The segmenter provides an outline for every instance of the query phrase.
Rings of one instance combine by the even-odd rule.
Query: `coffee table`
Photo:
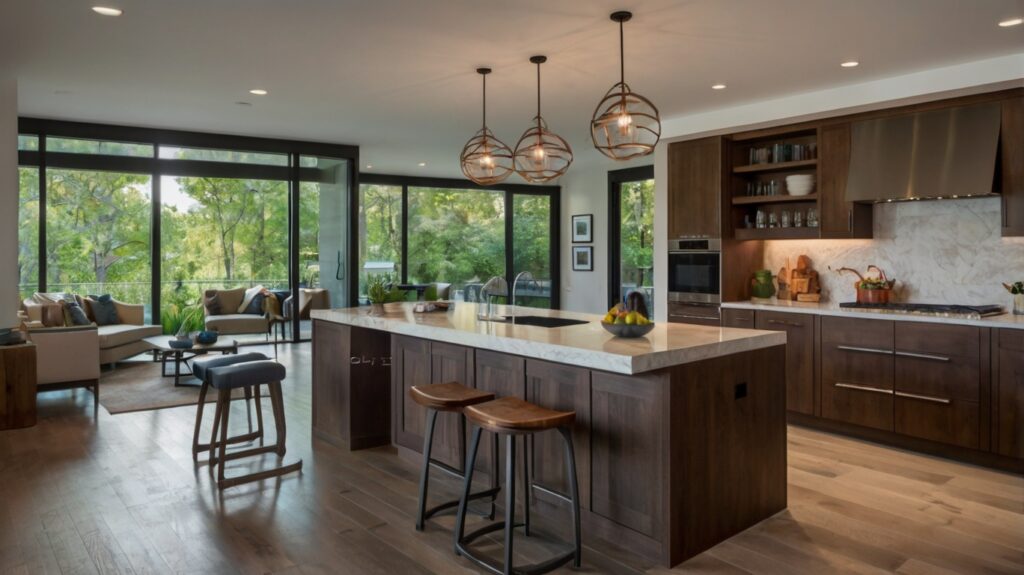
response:
[[[170,343],[174,336],[156,336],[143,339],[159,355],[161,363],[161,372],[163,377],[174,377],[174,387],[198,387],[202,385],[200,381],[181,383],[181,375],[188,376],[193,375],[192,367],[187,362],[197,356],[213,352],[220,352],[224,354],[238,354],[238,344],[236,340],[228,338],[220,338],[213,344],[202,344],[196,343],[190,348],[185,349],[171,348]],[[174,373],[167,373],[167,365],[169,359],[174,361]],[[182,372],[182,364],[187,368],[187,372]]]

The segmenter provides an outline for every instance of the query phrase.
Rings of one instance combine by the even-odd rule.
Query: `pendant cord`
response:
[[[537,123],[539,129],[541,125],[541,76],[540,69],[541,65],[538,61],[537,66]]]
[[[620,80],[623,85],[625,84],[624,79],[624,34],[623,27],[624,29],[623,21],[619,20],[620,28]]]
[[[482,74],[483,80],[483,102],[482,121],[483,127],[486,131],[487,126],[486,123],[486,74]]]

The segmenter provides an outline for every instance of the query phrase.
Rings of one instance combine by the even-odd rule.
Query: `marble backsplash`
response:
[[[875,264],[897,279],[896,300],[919,303],[994,304],[1012,307],[1011,297],[999,282],[1024,281],[1024,238],[1001,238],[1000,233],[1000,198],[974,198],[958,200],[942,200],[878,204],[874,206],[874,240],[765,241],[765,265],[775,273],[789,261],[795,264],[797,256],[806,254],[821,277],[823,301],[855,301],[854,276],[830,271],[846,266],[862,271],[870,264]]]

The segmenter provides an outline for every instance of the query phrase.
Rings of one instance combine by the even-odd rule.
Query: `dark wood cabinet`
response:
[[[999,162],[1001,166],[1001,171],[999,184],[1002,202],[1002,236],[1024,236],[1024,96],[1018,96],[1002,102],[1002,114]]]
[[[993,419],[995,423],[993,437],[993,451],[1001,455],[1017,458],[1024,458],[1024,330],[997,329],[993,331]]]
[[[721,323],[723,327],[741,328],[750,329],[755,329],[755,311],[751,310],[727,308],[722,308]]]
[[[670,238],[699,237],[721,238],[721,178],[723,145],[721,137],[710,137],[696,140],[671,143],[668,148],[668,232]]]
[[[426,410],[409,398],[409,388],[419,385],[426,385],[432,383],[430,341],[405,336],[393,335],[391,339],[392,365],[391,373],[393,394],[392,399],[394,427],[394,442],[398,445],[418,452],[422,450]]]
[[[786,332],[786,410],[814,415],[816,402],[815,391],[814,349],[815,345],[814,315],[783,312],[757,311],[755,320],[757,329]]]
[[[431,341],[430,346],[431,374],[431,383],[457,382],[468,387],[474,387],[474,351],[470,348],[441,342]],[[464,457],[459,427],[461,419],[456,413],[441,412],[438,417],[432,449],[432,457],[455,468],[461,468]],[[425,408],[417,405],[415,407],[425,412]]]
[[[821,321],[821,416],[833,420],[889,431],[894,429],[893,409],[894,389],[894,321],[824,317]]]
[[[818,186],[820,201],[820,232],[822,238],[871,238],[873,231],[872,215],[873,211],[871,204],[859,204],[846,201],[845,195],[850,163],[851,145],[851,127],[848,123],[821,126],[819,133],[819,143]]]
[[[526,400],[526,362],[525,358],[484,350],[475,350],[475,380],[477,388],[495,393],[496,397],[515,397]],[[490,473],[493,447],[492,442],[482,440],[476,468],[484,473]],[[503,444],[500,449],[504,450]]]
[[[573,427],[573,440],[580,493],[581,508],[590,509],[590,477],[591,373],[588,369],[536,360],[526,360],[526,391],[527,401],[552,409],[564,411],[575,411],[576,417]],[[569,486],[564,444],[559,433],[554,431],[533,435],[531,470],[535,484],[562,494],[569,494]],[[547,497],[543,491],[538,491],[534,494],[539,498]],[[551,498],[552,503],[557,503],[556,499]]]
[[[697,304],[676,302],[669,302],[667,316],[670,323],[684,323],[697,325],[716,326],[721,326],[721,319],[720,315],[721,309],[718,305]]]

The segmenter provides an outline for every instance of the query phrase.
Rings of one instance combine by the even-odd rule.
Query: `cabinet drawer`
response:
[[[1024,351],[1024,330],[1004,329],[1000,329],[998,334],[999,348],[1014,351]]]
[[[758,311],[756,315],[756,328],[764,330],[784,331],[787,335],[786,346],[786,402],[788,410],[809,414],[815,413],[814,329],[814,316],[807,314],[801,314],[782,312]]]
[[[893,431],[893,390],[889,387],[854,384],[841,381],[823,382],[821,392],[822,416],[826,418],[858,425],[889,431]]]
[[[756,323],[759,329],[781,331],[785,331],[791,328],[800,329],[811,329],[813,325],[813,316],[809,314],[801,314],[784,312],[758,311],[756,318]]]
[[[844,318],[824,317],[822,321],[821,367],[821,417],[889,431],[893,430],[894,372],[893,337],[893,322]]]
[[[689,304],[674,302],[668,302],[668,321],[675,323],[684,323],[700,325],[717,326],[721,325],[720,309],[718,305],[711,305]]]
[[[946,357],[951,356],[962,356],[977,359],[979,354],[980,344],[980,328],[970,326],[952,325],[929,323],[905,322],[895,322],[895,347],[898,352],[915,352],[930,356]]]
[[[751,329],[755,328],[755,311],[751,310],[741,309],[724,308],[722,311],[722,318],[721,322],[724,327],[744,328]]]
[[[821,322],[822,338],[823,345],[831,343],[874,350],[883,350],[892,351],[894,344],[894,322],[890,320],[861,319],[834,317],[823,317]]]
[[[924,358],[902,355],[897,351],[895,355],[895,387],[897,391],[923,395],[940,399],[955,399],[976,402],[980,401],[980,368],[978,358],[967,358],[953,355],[947,356],[938,356],[944,359]]]
[[[950,398],[941,402],[929,396],[911,397],[898,391],[895,400],[895,431],[901,434],[974,449],[979,449],[980,415],[979,403]]]

